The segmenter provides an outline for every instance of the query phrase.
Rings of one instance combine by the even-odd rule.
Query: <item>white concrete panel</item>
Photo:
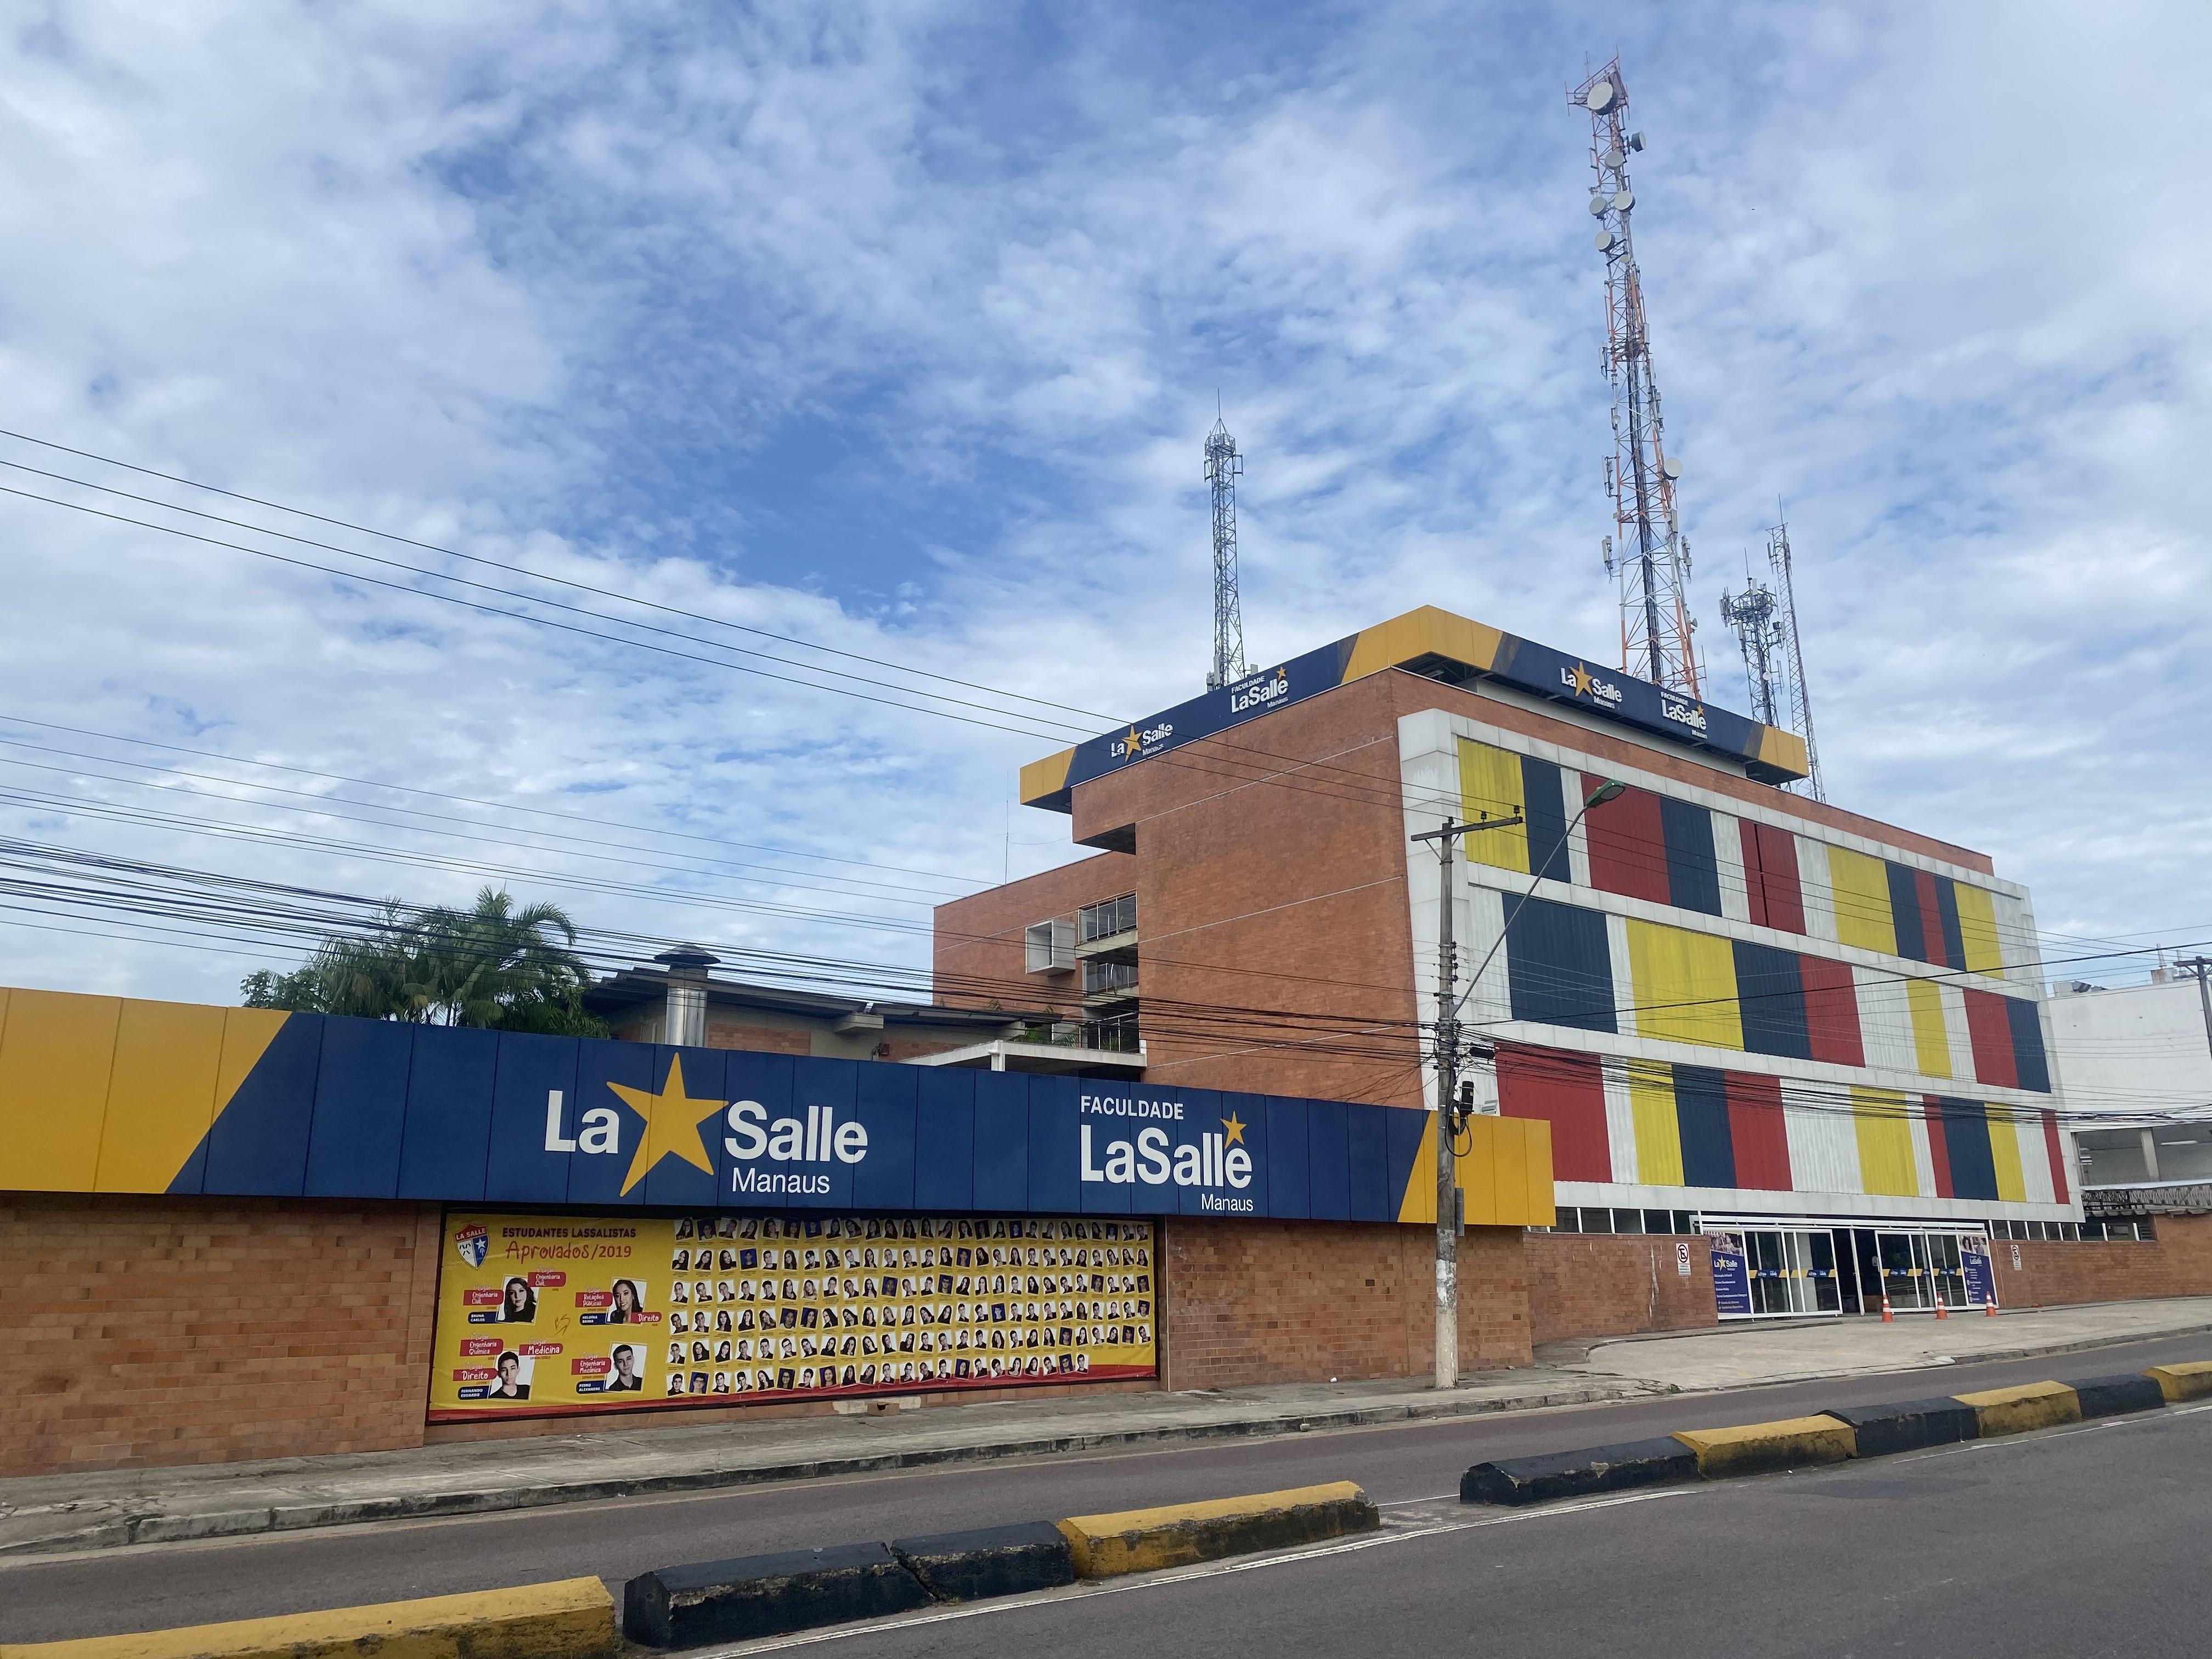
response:
[[[1626,917],[1610,914],[1606,917],[1609,963],[1613,984],[1613,1003],[1618,1036],[1634,1036],[1637,1033],[1636,999],[1629,952]]]
[[[1863,1187],[1854,1121],[1833,1091],[1784,1085],[1782,1091],[1794,1188],[1808,1201],[1824,1194],[1858,1195]]]
[[[1723,915],[1729,921],[1747,924],[1751,921],[1746,871],[1742,855],[1741,820],[1729,813],[1716,811],[1711,816]]]
[[[1909,1010],[1902,982],[1891,975],[1855,966],[1852,970],[1854,992],[1858,1009],[1863,1050],[1868,1067],[1917,1075],[1919,1071]]]
[[[1941,981],[1937,984],[1951,1063],[1951,1074],[1954,1084],[1961,1085],[1979,1081],[1974,1066],[1971,1037],[1962,989],[1955,984]]]
[[[1626,1062],[1610,1057],[1601,1062],[1610,1159],[1615,1182],[1624,1185],[1635,1185],[1639,1179],[1632,1112]]]
[[[1829,878],[1826,843],[1806,836],[1793,834],[1808,937],[1838,944],[1832,888]]]

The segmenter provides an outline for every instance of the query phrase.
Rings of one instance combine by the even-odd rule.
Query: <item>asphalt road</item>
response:
[[[1583,1638],[1610,1654],[2102,1653],[2203,1628],[2203,1493],[2212,1490],[2212,1413],[2185,1412],[1595,1507],[1492,1516],[1445,1502],[1472,1462],[2016,1382],[2109,1374],[2208,1354],[2198,1336],[2042,1358],[1448,1422],[1016,1462],[195,1544],[155,1546],[0,1561],[0,1643],[51,1640],[393,1600],[596,1573],[615,1588],[638,1571],[682,1562],[1355,1480],[1391,1513],[1383,1541],[1352,1549],[1114,1590],[1075,1592],[838,1641],[841,1655],[995,1652],[1041,1641],[1057,1655],[1287,1644],[1297,1654],[1434,1654],[1442,1632],[1455,1651],[1574,1653]]]

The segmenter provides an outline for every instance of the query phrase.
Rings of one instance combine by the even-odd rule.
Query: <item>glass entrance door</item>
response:
[[[1929,1262],[1932,1295],[1948,1310],[1965,1310],[1967,1306],[1962,1259],[1958,1237],[1950,1234],[1928,1234],[1923,1238]]]
[[[1836,1244],[1832,1231],[1794,1231],[1753,1229],[1743,1231],[1753,1312],[1756,1315],[1776,1316],[1838,1313],[1842,1310],[1836,1270]]]
[[[1877,1232],[1876,1247],[1881,1272],[1881,1290],[1894,1311],[1917,1310],[1932,1308],[1925,1241],[1922,1235],[1899,1232]]]

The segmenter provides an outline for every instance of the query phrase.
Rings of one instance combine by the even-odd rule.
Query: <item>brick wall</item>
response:
[[[1701,1238],[1680,1241],[1665,1236],[1604,1236],[1528,1233],[1523,1237],[1532,1341],[1537,1343],[1711,1326],[1718,1322],[1711,1278],[1710,1249]],[[1675,1246],[1680,1241],[1690,1243],[1691,1277],[1680,1278]]]
[[[2212,1216],[2158,1217],[2154,1243],[2127,1243],[1992,1240],[1991,1248],[1996,1266],[1997,1297],[2001,1307],[2051,1306],[2134,1298],[2212,1295]],[[2020,1253],[2021,1267],[2011,1266],[2014,1249]]]
[[[422,1442],[434,1314],[440,1212],[434,1206],[12,1194],[0,1206],[0,1347],[12,1356],[9,1409],[0,1415],[0,1475],[191,1463],[411,1446]]]
[[[1434,1234],[1424,1228],[1384,1224],[1176,1218],[1164,1223],[1166,1321],[1164,1386],[1174,1389],[1425,1375],[1433,1363]],[[1462,1241],[1462,1368],[1477,1370],[1528,1364],[1528,1285],[1517,1228],[1476,1228]]]

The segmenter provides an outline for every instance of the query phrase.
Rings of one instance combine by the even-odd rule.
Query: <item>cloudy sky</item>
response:
[[[1588,5],[598,7],[136,3],[9,5],[0,108],[0,836],[349,892],[460,901],[492,878],[602,928],[885,962],[922,961],[928,901],[1066,858],[1066,819],[1011,805],[1019,763],[1200,688],[1210,623],[1200,446],[1218,398],[1243,450],[1244,617],[1255,659],[1291,654],[1426,600],[1579,652],[1616,638],[1604,534],[1601,274],[1585,211],[1588,129],[1565,89],[1618,50],[1648,150],[1637,161],[1638,238],[1717,702],[1745,702],[1717,596],[1787,501],[1823,757],[1838,803],[1990,851],[2057,936],[2198,940],[2212,934],[2200,855],[2212,799],[2192,672],[2212,645],[2204,434],[2212,410],[2212,235],[2189,195],[2200,122],[2185,67],[2212,49],[2212,13],[2186,6]],[[0,910],[0,981],[216,1000],[283,949],[19,908]],[[340,520],[337,526],[123,470],[121,461]],[[502,564],[657,603],[660,612],[543,583]],[[1000,710],[911,713],[915,687]],[[708,617],[854,654],[839,659],[698,621]]]

